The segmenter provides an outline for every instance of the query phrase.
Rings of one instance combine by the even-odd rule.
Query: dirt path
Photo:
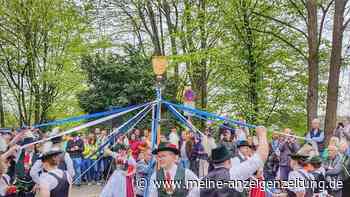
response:
[[[89,186],[87,185],[82,185],[82,186],[78,188],[78,187],[73,186],[72,193],[71,192],[71,197],[98,197],[100,193],[102,190],[102,186],[94,185]]]

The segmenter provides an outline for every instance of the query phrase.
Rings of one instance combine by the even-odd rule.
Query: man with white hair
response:
[[[337,197],[341,197],[342,195],[342,184],[341,187],[338,187],[338,183],[343,181],[342,180],[341,172],[342,170],[342,159],[338,149],[337,146],[333,145],[329,145],[328,148],[328,152],[329,158],[328,156],[327,162],[325,166],[326,171],[325,176],[326,174],[326,179],[330,184],[331,182],[330,186],[334,186],[328,188],[328,193],[332,196]]]
[[[324,131],[320,129],[320,123],[319,119],[314,119],[312,122],[311,129],[312,130],[308,132],[306,136],[306,139],[309,141],[313,141],[317,143],[318,149],[318,150],[320,153],[323,152],[323,146],[325,139]]]

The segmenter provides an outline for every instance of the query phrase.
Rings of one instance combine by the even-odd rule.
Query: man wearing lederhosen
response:
[[[74,167],[73,166],[73,162],[69,154],[63,151],[62,149],[63,149],[61,144],[62,140],[62,137],[54,137],[56,138],[52,138],[49,142],[44,143],[42,152],[47,152],[52,149],[57,149],[62,150],[62,154],[59,155],[60,160],[58,166],[59,169],[63,170],[68,172],[71,177],[74,177],[75,173]],[[39,184],[40,173],[41,174],[43,170],[43,166],[42,162],[39,158],[33,165],[30,171],[30,175],[35,183]],[[49,135],[49,137],[55,136],[60,133],[58,128],[54,128],[52,132]]]
[[[176,145],[168,143],[161,143],[158,148],[151,153],[158,155],[157,156],[157,161],[160,168],[152,175],[150,182],[150,193],[149,197],[199,197],[199,191],[198,187],[187,188],[185,184],[189,181],[198,181],[197,177],[191,170],[182,168],[181,166],[177,165],[179,152]],[[155,181],[166,183],[159,188],[156,187]],[[175,181],[181,185],[180,187],[175,186]]]
[[[62,152],[61,150],[56,148],[49,151],[43,154],[40,158],[43,163],[44,171],[44,172],[40,177],[39,185],[40,191],[40,196],[43,197],[69,197],[72,182],[72,178],[70,177],[69,173],[58,168],[58,164],[60,159],[59,156]]]
[[[214,164],[214,168],[203,180],[209,181],[213,181],[246,180],[254,174],[258,169],[263,167],[268,155],[268,150],[267,135],[266,128],[262,127],[257,127],[256,132],[258,136],[259,140],[259,145],[256,152],[252,157],[245,161],[235,166],[231,165],[231,153],[225,146],[221,146],[217,148],[212,150],[212,161]],[[221,188],[209,187],[205,188],[201,188],[200,196],[207,197],[241,197],[243,189],[243,185],[238,185],[238,187],[234,188],[225,185]]]

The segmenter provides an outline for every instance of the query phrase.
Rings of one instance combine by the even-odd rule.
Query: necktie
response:
[[[25,172],[28,172],[30,167],[30,154],[27,152],[25,152],[24,154],[23,165],[24,163],[24,168]]]
[[[166,182],[165,189],[168,194],[172,194],[173,192],[172,186],[171,177],[170,173],[167,171],[165,175],[165,180]]]

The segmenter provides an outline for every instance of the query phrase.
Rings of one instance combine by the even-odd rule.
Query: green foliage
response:
[[[89,88],[88,90],[79,94],[79,102],[81,107],[87,112],[94,112],[107,110],[110,107],[121,107],[130,105],[141,104],[147,102],[153,101],[156,97],[154,84],[155,84],[154,76],[150,60],[151,58],[144,55],[141,51],[130,46],[125,46],[124,48],[123,55],[110,53],[108,54],[97,54],[93,56],[86,56],[82,59],[81,66],[88,75],[87,83]],[[174,98],[173,84],[171,78],[168,78],[163,92],[163,97],[167,99]]]
[[[170,63],[164,84],[163,97],[168,100],[175,99],[181,100],[183,87],[190,84],[199,98],[196,102],[197,107],[221,114],[227,114],[233,117],[243,116],[249,123],[290,127],[301,135],[306,129],[306,101],[308,79],[307,72],[307,40],[303,32],[307,30],[302,15],[308,15],[302,2],[259,0],[229,1],[219,0],[189,0],[169,2],[145,0],[139,1],[118,0],[88,1],[45,0],[40,1],[2,0],[0,7],[0,37],[1,51],[0,56],[1,76],[7,79],[7,91],[11,92],[20,114],[25,114],[24,118],[11,114],[6,116],[7,125],[11,125],[22,118],[33,123],[35,109],[44,115],[40,121],[46,121],[106,110],[110,108],[144,103],[155,99],[155,82],[150,59],[156,48],[161,47],[163,52],[170,57]],[[319,54],[320,79],[327,75],[330,44],[326,39],[322,39]],[[325,102],[326,83],[321,83],[319,89],[321,105]],[[24,79],[26,85],[16,88],[16,81],[11,81],[12,76]],[[163,117],[168,120],[162,124],[168,126],[174,124],[170,115],[164,112]],[[179,79],[174,82],[177,67]],[[41,104],[38,108],[35,104],[35,97]],[[329,1],[319,1],[324,6]],[[290,28],[291,25],[300,29]],[[147,119],[144,123],[150,124]]]
[[[22,1],[16,0],[11,1],[1,1],[0,9],[1,21],[0,28],[1,26],[0,40],[2,47],[0,56],[1,72],[1,76],[6,79],[7,87],[11,93],[17,106],[20,125],[24,122],[27,126],[36,123],[45,122],[51,119],[56,119],[61,103],[68,104],[70,100],[74,100],[74,94],[82,89],[82,81],[84,77],[80,71],[79,66],[77,62],[82,54],[88,53],[94,47],[94,43],[89,43],[86,39],[86,34],[92,31],[79,6],[72,2],[63,0]],[[73,114],[80,110],[78,109],[67,111],[67,115]]]

